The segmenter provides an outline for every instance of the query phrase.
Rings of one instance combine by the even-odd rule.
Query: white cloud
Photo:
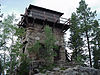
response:
[[[100,1],[98,0],[93,0],[89,1],[91,0],[86,0],[86,2],[89,6],[93,7],[97,7],[100,6]]]
[[[38,6],[50,9],[62,12],[64,13],[64,17],[69,18],[70,18],[72,12],[75,12],[77,7],[78,7],[79,3],[80,0],[37,0],[36,2],[35,0],[35,4],[33,1],[33,5],[34,4]],[[86,4],[89,4],[87,5],[93,9],[91,10],[97,10],[97,14],[99,14],[100,12],[99,10],[98,12],[99,7],[100,9],[100,4],[99,0],[86,0]]]
[[[63,12],[65,17],[68,18],[70,17],[72,12],[74,12],[78,4],[79,0],[72,0],[74,1],[70,0],[40,0],[38,1],[34,4],[45,8],[46,8],[58,11]]]
[[[98,0],[93,0],[89,1],[91,0],[86,0],[86,4],[87,3],[90,8],[91,6],[91,8],[94,12],[96,9],[97,13],[97,18],[100,18],[100,1]]]

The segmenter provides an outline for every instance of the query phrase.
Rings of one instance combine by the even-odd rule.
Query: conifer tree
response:
[[[79,6],[76,11],[76,15],[74,12],[74,16],[72,13],[71,21],[72,25],[70,29],[71,33],[70,43],[72,44],[69,44],[71,49],[76,49],[76,46],[81,52],[81,50],[85,52],[86,49],[88,52],[89,61],[91,68],[92,66],[92,61],[91,54],[92,56],[92,51],[91,44],[92,46],[91,39],[92,38],[94,37],[91,35],[93,32],[93,26],[96,14],[96,11],[92,12],[91,10],[85,2],[85,0],[81,0],[79,3]],[[73,51],[75,54],[74,55],[75,55],[77,54]],[[78,51],[76,50],[75,50],[76,52]],[[81,54],[80,52],[79,54]],[[72,56],[74,57],[76,56],[74,56]]]
[[[2,52],[3,50],[3,56],[2,60],[4,60],[2,62],[3,66],[3,75],[5,75],[5,72],[4,71],[7,70],[9,70],[6,72],[10,74],[11,75],[12,75],[14,69],[17,63],[17,59],[16,58],[18,57],[18,53],[20,52],[18,52],[20,48],[19,49],[20,45],[19,43],[18,45],[19,40],[18,42],[17,37],[15,39],[16,34],[15,36],[16,31],[18,31],[18,29],[16,25],[14,24],[15,20],[15,16],[12,14],[13,15],[8,15],[6,19],[5,17],[1,25],[3,27],[0,28],[1,30],[1,36],[2,38],[1,39],[3,43],[2,47],[1,48]]]
[[[1,11],[1,2],[0,5],[0,52],[2,49],[3,44],[4,45],[2,38],[2,33],[1,35],[2,31],[1,33],[2,29],[2,23],[3,13]],[[3,62],[2,64],[3,60],[2,59],[3,55],[4,54],[0,53],[0,75],[3,73]]]
[[[100,28],[98,27],[100,27],[98,22],[99,21],[95,20],[92,28],[93,28],[93,32],[92,35],[93,37],[91,42],[93,45],[92,47],[93,51],[93,63],[94,61],[93,67],[97,69],[100,69],[100,65],[98,64],[100,59]]]
[[[70,36],[71,36],[68,43],[69,48],[73,51],[72,54],[71,59],[73,62],[73,60],[79,63],[82,62],[83,58],[83,49],[82,48],[84,44],[80,35],[80,29],[78,25],[78,19],[76,14],[74,13],[72,13],[71,20],[72,26],[70,28],[70,32],[71,32]]]
[[[77,9],[77,15],[79,19],[79,23],[81,31],[82,36],[81,34],[81,36],[85,39],[84,42],[87,46],[86,46],[89,53],[89,57],[90,67],[92,67],[92,62],[91,53],[92,53],[90,41],[92,30],[92,26],[96,15],[96,11],[92,12],[91,10],[85,2],[85,0],[81,0],[79,3],[79,7]]]

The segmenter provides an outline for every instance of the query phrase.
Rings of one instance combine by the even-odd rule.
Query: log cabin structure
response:
[[[22,48],[22,52],[27,54],[30,57],[34,59],[32,60],[36,60],[37,58],[36,54],[33,53],[33,54],[28,53],[27,49],[28,47],[29,46],[33,44],[38,40],[39,40],[42,44],[45,39],[44,31],[44,27],[47,25],[51,28],[52,28],[53,35],[54,35],[57,41],[54,43],[59,46],[59,50],[55,51],[57,52],[57,56],[53,58],[53,62],[58,62],[60,61],[65,62],[66,59],[65,54],[65,49],[64,38],[64,34],[69,28],[70,24],[70,20],[65,18],[60,17],[64,14],[63,13],[48,9],[32,5],[28,5],[30,6],[27,9],[26,7],[25,14],[21,14],[22,17],[20,22],[19,22],[18,26],[21,27],[25,28],[26,32],[25,37],[23,37],[22,41],[24,45],[23,50]]]

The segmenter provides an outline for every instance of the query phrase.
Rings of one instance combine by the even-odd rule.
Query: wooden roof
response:
[[[70,26],[70,19],[63,18],[59,17],[57,20],[51,21],[47,19],[49,18],[45,19],[44,20],[44,15],[43,14],[39,15],[36,16],[41,16],[43,19],[37,17],[36,19],[35,16],[31,16],[27,14],[27,10],[36,9],[42,10],[46,12],[46,11],[49,12],[54,13],[52,14],[57,14],[61,16],[63,15],[63,13],[52,10],[47,9],[40,7],[32,5],[29,5],[28,9],[26,9],[25,14],[20,16],[22,16],[22,18],[18,25],[24,27],[25,28],[30,27],[28,20],[29,21],[30,21],[32,25],[33,23],[32,21],[34,20],[34,24],[35,23],[43,25],[45,22],[45,24],[50,26],[53,27],[58,28],[62,30],[64,32],[68,30]],[[37,14],[38,14],[38,13],[37,12]],[[62,20],[61,21],[61,19],[62,19]]]
[[[57,11],[51,10],[46,8],[40,7],[33,5],[30,4],[28,8],[29,9],[35,8],[36,9],[49,12],[52,13],[57,14],[61,16],[65,13],[62,13]]]

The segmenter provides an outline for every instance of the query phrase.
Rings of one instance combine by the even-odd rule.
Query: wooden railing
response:
[[[30,10],[26,9],[25,14],[25,15],[29,15],[28,16],[40,19],[45,20],[52,22],[56,23],[54,22],[59,23],[61,23],[67,25],[65,24],[70,25],[70,19],[65,18],[61,17],[58,15],[57,15],[50,13],[43,11],[45,12],[41,12],[36,10]]]

